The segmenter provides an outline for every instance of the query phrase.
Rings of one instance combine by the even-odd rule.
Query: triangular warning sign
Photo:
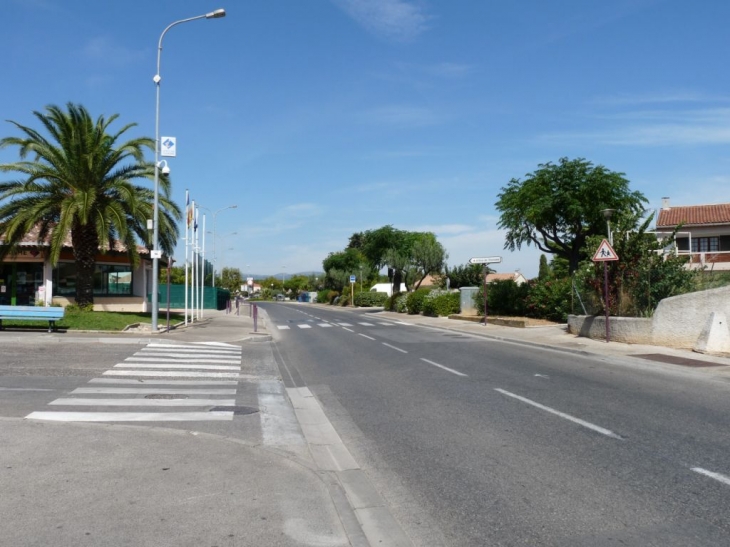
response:
[[[601,261],[615,261],[619,260],[617,255],[607,240],[603,239],[599,247],[594,255],[592,259],[594,262]]]

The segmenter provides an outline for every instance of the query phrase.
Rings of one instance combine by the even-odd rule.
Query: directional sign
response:
[[[592,259],[595,262],[615,261],[619,260],[619,258],[614,250],[606,239],[603,239],[599,247],[594,255]]]
[[[356,277],[355,275],[351,275],[350,277],[350,281],[351,283],[355,283],[356,281]]]
[[[469,262],[471,264],[482,264],[497,263],[501,263],[503,257],[499,256],[495,256],[491,257],[475,257],[470,259]]]

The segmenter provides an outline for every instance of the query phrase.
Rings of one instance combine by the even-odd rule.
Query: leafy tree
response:
[[[440,243],[438,242],[433,234],[424,234],[431,237],[421,237],[416,240],[411,251],[411,258],[412,266],[411,273],[413,274],[415,283],[414,290],[418,289],[425,278],[429,275],[441,272],[448,257],[448,254]]]
[[[239,268],[224,267],[220,274],[220,281],[218,285],[221,288],[226,289],[233,295],[237,294],[244,283],[244,278]]]
[[[546,255],[541,254],[539,264],[538,279],[542,280],[546,280],[552,276],[552,272],[547,259]]]
[[[612,227],[614,236],[613,247],[620,260],[608,262],[609,292],[609,310],[612,315],[650,316],[661,299],[688,292],[693,289],[697,272],[685,268],[687,258],[670,255],[664,257],[662,250],[673,243],[676,232],[663,239],[657,239],[655,234],[647,232],[653,219],[653,214],[642,221],[638,215],[625,214],[618,217]],[[593,288],[596,298],[606,309],[603,264],[586,261],[585,266],[579,270],[580,282]],[[602,241],[602,237],[596,236],[588,240],[586,252],[592,256]]]
[[[114,132],[109,128],[119,115],[100,116],[95,122],[84,106],[68,103],[66,112],[54,105],[46,107],[46,113],[33,112],[49,136],[16,122],[11,122],[24,136],[0,139],[0,149],[17,145],[21,161],[0,165],[0,172],[20,172],[21,179],[0,183],[0,231],[7,244],[0,249],[0,259],[17,251],[19,242],[35,227],[39,227],[38,241],[49,241],[51,263],[56,266],[66,239],[70,235],[77,272],[76,304],[83,308],[94,303],[93,282],[97,254],[120,241],[126,247],[131,263],[136,266],[140,259],[137,247],[137,240],[150,245],[150,235],[146,225],[147,219],[153,218],[154,189],[133,184],[136,179],[154,179],[154,165],[144,160],[144,149],[154,150],[154,139],[140,138],[120,142],[121,136],[136,124],[129,124]],[[170,199],[170,180],[163,174],[160,178],[159,221],[160,247],[170,255],[177,239],[177,223],[181,218],[181,210]],[[25,160],[30,153],[34,160]]]
[[[584,250],[588,237],[606,233],[606,222],[601,210],[612,209],[621,212],[640,213],[647,200],[639,191],[630,191],[629,182],[622,173],[613,172],[600,165],[596,166],[581,158],[573,160],[562,157],[557,165],[552,163],[540,164],[538,169],[521,180],[513,178],[502,190],[495,205],[500,214],[498,227],[507,230],[504,249],[519,250],[523,244],[537,246],[541,251],[568,259],[570,272],[575,271],[581,259],[585,258]]]

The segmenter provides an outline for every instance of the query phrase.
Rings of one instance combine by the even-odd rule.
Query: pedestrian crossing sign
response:
[[[603,239],[599,247],[594,255],[592,259],[595,262],[604,261],[615,261],[619,260],[619,258],[614,250],[606,239]]]

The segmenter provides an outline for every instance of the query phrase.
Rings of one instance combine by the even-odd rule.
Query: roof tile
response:
[[[674,227],[681,223],[686,226],[730,224],[730,203],[724,204],[673,207],[660,210],[656,225],[659,227]]]

